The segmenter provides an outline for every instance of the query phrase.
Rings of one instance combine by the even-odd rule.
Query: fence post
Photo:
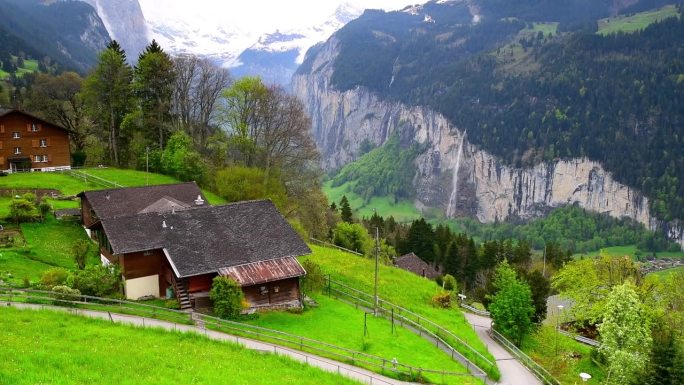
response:
[[[330,298],[331,294],[331,275],[329,274],[327,275],[328,285],[328,295]]]

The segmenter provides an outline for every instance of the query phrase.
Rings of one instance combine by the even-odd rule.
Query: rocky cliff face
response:
[[[128,55],[129,60],[136,60],[138,55],[149,43],[149,35],[146,22],[138,0],[84,0],[96,10],[111,37],[119,42]]]
[[[336,91],[330,84],[333,63],[338,51],[338,43],[334,36],[316,52],[316,56],[307,60],[310,67],[306,73],[300,72],[293,77],[292,89],[304,102],[312,118],[314,138],[322,154],[324,169],[335,169],[359,157],[359,146],[365,139],[380,146],[396,131],[405,145],[414,141],[425,145],[427,150],[417,157],[415,164],[417,169],[414,185],[417,193],[415,203],[418,208],[436,207],[443,209],[448,216],[470,215],[485,223],[515,217],[526,219],[542,215],[551,208],[569,204],[577,204],[587,209],[617,217],[629,217],[653,229],[668,231],[673,239],[683,240],[684,227],[677,224],[664,224],[650,217],[648,200],[637,191],[618,182],[597,163],[587,159],[560,160],[530,168],[514,168],[468,142],[466,132],[450,124],[445,117],[427,108],[413,107],[381,100],[361,86],[345,92]]]

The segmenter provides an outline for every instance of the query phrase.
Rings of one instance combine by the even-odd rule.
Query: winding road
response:
[[[500,385],[542,385],[542,382],[538,379],[523,365],[518,361],[509,352],[490,337],[488,331],[492,322],[490,318],[465,312],[462,313],[473,327],[480,338],[487,346],[490,352],[494,357],[501,374],[501,377],[498,383]]]

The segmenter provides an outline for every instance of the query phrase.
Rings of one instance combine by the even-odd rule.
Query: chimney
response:
[[[162,223],[162,228],[167,228],[167,225],[164,219]]]
[[[201,195],[198,195],[197,199],[193,202],[198,206],[200,206],[204,204],[204,200],[202,199]]]
[[[175,214],[175,205],[173,204],[171,204],[171,213],[174,214]]]
[[[109,200],[110,199],[110,195],[108,191],[105,196],[106,200]]]

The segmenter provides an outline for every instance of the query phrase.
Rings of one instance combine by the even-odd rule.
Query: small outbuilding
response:
[[[439,272],[433,267],[416,255],[416,254],[412,252],[396,258],[395,261],[395,265],[400,268],[429,279],[434,279],[439,276]]]

